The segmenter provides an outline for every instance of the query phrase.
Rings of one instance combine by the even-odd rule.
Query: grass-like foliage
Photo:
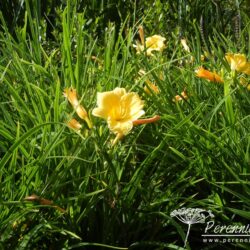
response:
[[[138,5],[133,1],[82,1],[48,1],[43,5],[38,1],[25,0],[5,12],[0,12],[0,185],[0,249],[183,249],[187,228],[170,215],[172,211],[185,207],[209,210],[215,216],[214,220],[218,225],[245,226],[249,223],[250,191],[249,181],[250,155],[250,108],[250,57],[250,21],[247,13],[249,1],[215,1],[170,1],[164,5],[161,1],[143,1]],[[145,114],[133,122],[128,133],[121,134],[129,128],[113,128],[113,123],[120,125],[120,120],[101,119],[92,113],[97,106],[97,94],[112,91],[116,88],[123,88],[143,100]],[[219,249],[249,249],[249,242],[203,243],[201,238],[205,225],[192,226],[186,249]],[[166,38],[164,47],[148,56],[147,39],[156,34]],[[76,90],[77,104],[73,103],[64,90]],[[246,55],[244,65],[237,64],[236,54]],[[131,110],[121,110],[128,117],[136,104],[132,103]],[[108,106],[116,119],[114,108],[111,100]],[[87,112],[79,118],[79,106]],[[67,123],[75,118],[78,123]]]

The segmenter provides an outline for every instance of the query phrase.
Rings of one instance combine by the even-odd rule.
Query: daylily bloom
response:
[[[250,62],[248,62],[246,56],[243,54],[237,54],[227,53],[225,56],[226,59],[230,66],[232,71],[236,71],[244,73],[250,75]]]
[[[71,128],[76,130],[77,131],[81,131],[79,130],[83,127],[82,126],[76,119],[70,119],[72,120],[68,121],[67,125]]]
[[[185,99],[186,101],[188,98],[188,96],[186,90],[185,90],[181,92],[181,95],[176,95],[173,99],[173,101],[177,102],[181,101]]]
[[[77,95],[76,89],[72,88],[68,88],[64,89],[64,95],[71,104],[73,107],[78,116],[82,119],[85,120],[89,127],[90,128],[92,128],[92,125],[90,120],[89,119],[87,112],[83,106],[81,105],[80,104],[78,100]]]
[[[194,72],[196,72],[196,76],[200,78],[203,78],[213,82],[223,83],[223,79],[216,73],[215,72],[211,72],[203,68],[204,67],[200,67]]]
[[[109,128],[112,132],[116,134],[118,139],[119,139],[126,135],[130,132],[133,127],[133,121],[137,120],[140,117],[145,113],[143,109],[144,103],[140,98],[138,94],[134,92],[127,93],[124,88],[116,88],[112,91],[109,91],[101,93],[99,91],[97,94],[97,103],[98,107],[93,109],[92,114],[95,116],[100,117],[106,120]]]
[[[132,45],[136,48],[138,54],[144,51],[145,49],[147,56],[151,56],[153,55],[152,52],[155,51],[163,51],[163,50],[165,47],[164,41],[166,40],[165,38],[159,35],[153,35],[155,36],[147,37],[144,45],[144,42],[139,43],[138,41],[136,45]]]

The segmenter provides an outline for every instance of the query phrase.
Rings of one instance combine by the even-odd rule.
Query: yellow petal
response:
[[[155,35],[151,37],[147,37],[146,40],[146,46],[147,50],[149,48],[153,50],[162,51],[165,47],[164,41],[166,40],[165,38],[159,35]]]
[[[237,71],[242,72],[246,66],[247,60],[245,55],[243,54],[237,54],[227,53],[225,56],[226,59],[230,66],[232,71]]]
[[[242,72],[248,75],[250,75],[250,62],[247,62],[245,66],[242,70]]]
[[[139,95],[133,92],[132,93],[128,93],[128,94],[123,96],[121,99],[121,104],[123,107],[123,108],[127,110],[127,111],[126,115],[129,116],[129,119],[132,120],[132,121],[137,119],[144,114],[144,111],[142,109],[144,105],[144,102],[140,99]]]
[[[132,46],[136,47],[137,53],[140,53],[146,50],[146,54],[149,56],[150,56],[154,55],[151,53],[154,51],[162,51],[165,47],[164,41],[166,40],[165,38],[159,35],[155,35],[151,37],[147,37],[145,43],[145,47],[143,42],[141,43],[137,42],[137,44]]]
[[[124,95],[125,89],[121,89],[119,90],[115,89],[114,91],[109,91],[101,93],[97,93],[97,102],[98,108],[95,108],[92,112],[93,115],[99,117],[106,119],[113,114],[113,109],[118,106],[119,106],[120,102],[120,98],[123,93]]]
[[[105,92],[101,93],[98,93],[97,101],[98,107],[93,110],[92,113],[95,116],[97,116],[107,120],[108,125],[110,130],[116,134],[125,135],[133,128],[133,121],[137,119],[144,114],[144,111],[142,110],[144,103],[140,98],[138,94],[133,92],[129,93],[128,94],[124,88],[116,88],[112,91]]]
[[[131,120],[123,121],[118,121],[109,119],[108,122],[109,129],[116,134],[126,135],[132,130],[133,126],[133,122]]]

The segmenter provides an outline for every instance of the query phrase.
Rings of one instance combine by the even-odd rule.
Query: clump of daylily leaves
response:
[[[97,92],[97,107],[92,110],[92,115],[100,118],[105,119],[111,132],[117,135],[113,141],[112,145],[115,145],[119,140],[125,136],[131,131],[133,127],[137,125],[155,122],[161,118],[157,115],[151,118],[145,119],[138,119],[146,113],[143,109],[144,103],[136,92],[128,92],[123,88],[118,88],[118,87],[111,91],[101,92]],[[83,106],[79,103],[76,90],[72,88],[68,88],[64,90],[64,95],[72,105],[76,113],[81,119],[85,121],[90,129],[93,127],[92,123],[86,111]],[[78,131],[83,127],[76,119],[72,119],[68,122],[68,126]]]
[[[114,145],[125,136],[137,125],[151,123],[158,121],[161,117],[158,115],[145,119],[138,119],[145,114],[144,108],[144,102],[136,92],[128,92],[123,88],[118,87],[113,90],[104,92],[97,92],[97,107],[92,110],[92,115],[106,120],[109,130],[116,135],[112,143]],[[139,31],[140,39],[135,46],[137,53],[144,53],[146,56],[155,57],[154,51],[162,52],[165,47],[165,38],[159,35],[153,35],[155,36],[145,38],[142,26],[140,26]],[[231,69],[232,74],[231,75],[234,79],[237,75],[236,72],[242,73],[250,76],[250,64],[244,54],[240,54],[226,53],[225,58]],[[93,127],[92,121],[90,119],[86,110],[80,103],[78,99],[76,89],[72,88],[66,88],[64,91],[64,95],[72,106],[78,117],[86,122],[89,129]],[[218,83],[224,83],[224,78],[217,73],[209,71],[202,66],[195,71],[197,77]],[[144,70],[140,70],[139,75],[145,79],[146,85],[143,90],[150,95],[153,93],[158,95],[160,92],[156,84],[150,81]],[[75,119],[71,119],[68,123],[69,127],[74,129],[80,131],[82,127],[81,123]],[[174,102],[183,101],[189,99],[185,88],[180,95],[176,95],[173,99]],[[185,51],[191,53],[185,39],[181,39],[181,43]],[[250,86],[241,76],[240,82],[246,86],[248,90],[250,90]]]

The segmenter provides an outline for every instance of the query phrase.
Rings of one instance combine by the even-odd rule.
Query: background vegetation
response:
[[[250,49],[249,1],[219,1],[197,0],[161,1],[67,0],[42,1],[36,0],[6,0],[0,2],[0,85],[0,205],[0,247],[4,249],[182,249],[187,227],[169,215],[173,210],[185,207],[209,209],[213,212],[217,225],[247,225],[250,219],[249,154],[250,141],[249,132],[249,91],[239,83],[241,75],[237,75],[232,81],[230,69],[224,57],[225,52],[243,53],[249,57]],[[96,92],[110,91],[116,87],[122,87],[138,93],[145,102],[146,116],[161,115],[161,120],[157,123],[139,126],[112,148],[110,142],[113,137],[103,120],[91,116],[91,112],[96,105]],[[71,86],[75,87],[82,104],[88,110],[95,127],[90,130],[85,126],[79,134],[67,126],[67,119],[76,116],[62,94],[64,89]],[[142,54],[137,54],[133,46],[138,38],[138,26],[143,25],[146,37],[156,34],[166,37],[166,49],[151,59]],[[225,244],[219,243],[201,244],[202,226],[192,226],[187,249],[249,249],[249,243],[234,242]],[[228,93],[222,85],[197,78],[194,71],[201,65],[224,76],[232,85]],[[146,94],[144,90],[146,77],[160,88],[160,94]],[[186,88],[189,100],[176,103],[171,100]],[[180,42],[181,37],[186,39],[191,52],[186,52]],[[146,76],[139,77],[139,69],[146,70]],[[244,81],[249,82],[249,76],[244,76]],[[206,55],[205,61],[201,61],[201,55]]]

